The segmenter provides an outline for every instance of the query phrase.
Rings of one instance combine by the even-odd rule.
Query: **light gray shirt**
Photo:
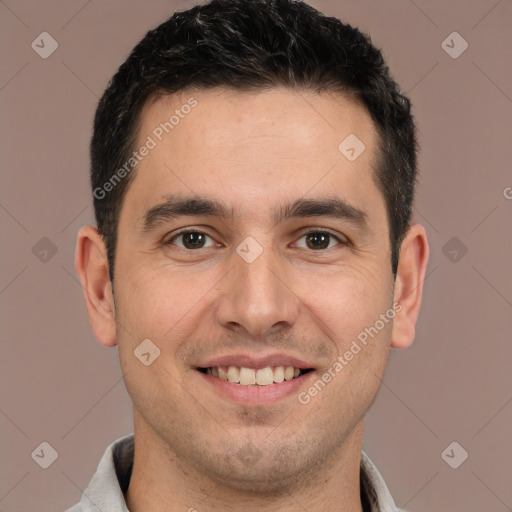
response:
[[[99,463],[97,470],[83,494],[80,502],[70,508],[65,512],[129,512],[124,496],[128,488],[133,464],[134,448],[134,435],[130,434],[115,441],[107,448]],[[399,512],[393,500],[381,475],[364,451],[361,451],[361,465],[360,478],[361,496],[364,512]]]

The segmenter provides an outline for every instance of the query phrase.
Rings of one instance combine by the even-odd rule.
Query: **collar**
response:
[[[128,434],[109,445],[101,459],[97,469],[89,484],[83,494],[80,502],[66,512],[96,512],[100,511],[119,512],[129,512],[124,497],[129,485],[133,465],[134,449],[134,434]],[[362,450],[361,455],[360,477],[361,497],[364,512],[399,512],[381,475],[366,453]]]

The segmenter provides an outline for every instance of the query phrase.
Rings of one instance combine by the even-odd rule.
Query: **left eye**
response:
[[[341,243],[341,240],[330,232],[319,230],[314,231],[310,231],[304,234],[299,240],[305,239],[306,246],[301,248],[316,250],[321,250],[330,248],[330,243],[334,240],[338,242],[338,244]],[[299,243],[295,244],[300,247]]]
[[[208,235],[202,232],[196,231],[188,231],[179,233],[171,238],[166,244],[173,244],[175,240],[181,239],[184,245],[174,244],[185,249],[198,249],[206,247],[210,247],[215,245],[215,241]],[[204,245],[207,238],[208,238],[214,242],[209,246]]]

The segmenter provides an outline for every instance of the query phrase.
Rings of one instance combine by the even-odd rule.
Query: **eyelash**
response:
[[[310,234],[321,234],[328,235],[333,238],[338,242],[338,245],[348,245],[350,241],[339,239],[341,238],[329,231],[321,228],[315,228],[309,230],[305,232],[300,236],[299,240]],[[187,229],[174,234],[171,238],[164,242],[164,245],[174,245],[172,242],[181,236],[192,233],[196,233],[205,235],[213,240],[215,240],[211,236],[204,232],[199,230],[193,230]],[[186,249],[188,248],[177,246],[181,249],[192,252],[197,251],[205,248],[193,249]],[[332,247],[327,249],[317,249],[319,250],[309,249],[313,252],[323,252],[327,250],[332,249]]]

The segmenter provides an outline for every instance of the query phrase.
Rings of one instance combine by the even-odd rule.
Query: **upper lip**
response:
[[[296,357],[286,354],[278,353],[265,356],[259,356],[239,353],[241,354],[232,354],[216,357],[207,361],[203,364],[199,364],[197,368],[207,368],[223,366],[233,366],[259,369],[268,367],[283,366],[292,366],[301,369],[310,369],[314,366]]]

